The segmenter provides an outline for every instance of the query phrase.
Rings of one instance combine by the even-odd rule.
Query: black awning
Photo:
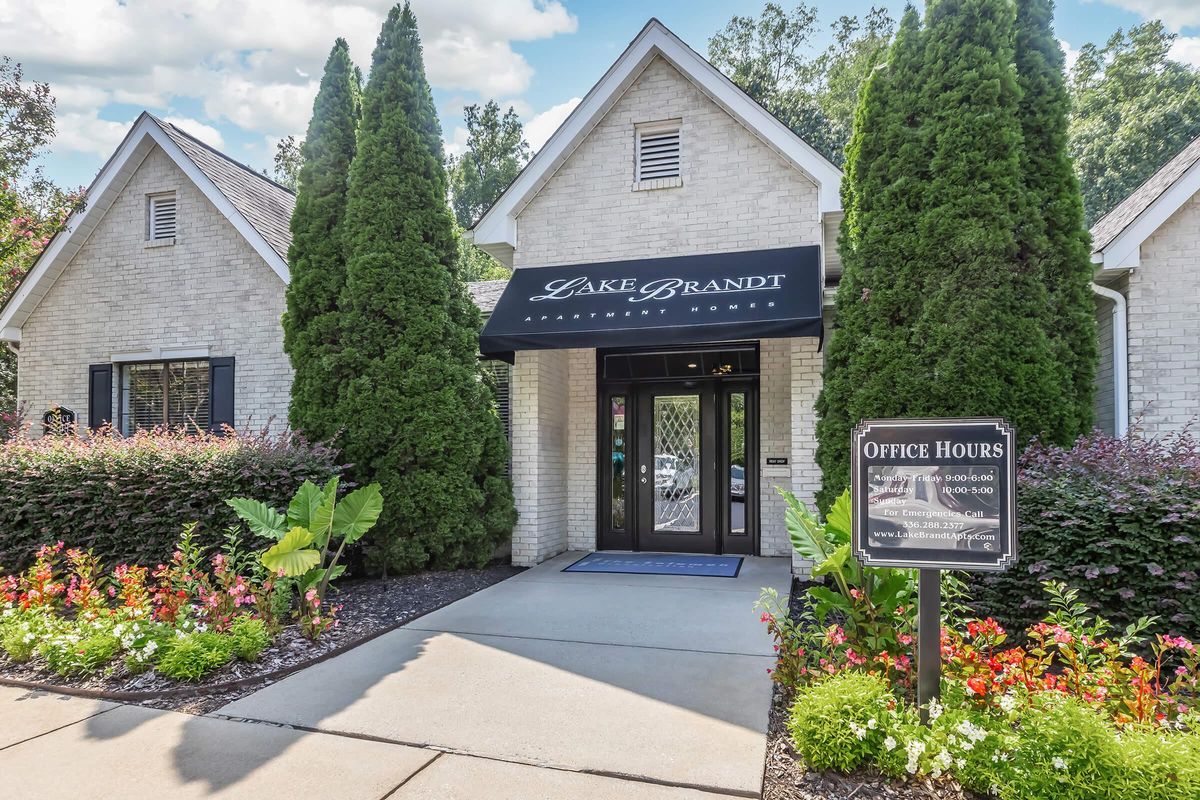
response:
[[[815,246],[536,268],[516,269],[480,336],[480,352],[486,357],[511,361],[515,350],[686,344],[780,337],[820,336],[822,329],[820,248]]]

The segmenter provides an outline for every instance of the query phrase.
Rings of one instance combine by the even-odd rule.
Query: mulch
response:
[[[296,623],[287,625],[258,661],[250,663],[234,660],[195,684],[185,684],[151,671],[136,675],[130,673],[117,661],[107,673],[66,678],[31,664],[13,664],[0,653],[0,679],[64,689],[73,693],[104,697],[149,707],[204,714],[273,683],[299,669],[325,659],[523,571],[507,564],[495,564],[479,569],[424,573],[380,579],[343,579],[328,599],[343,606],[339,626],[322,635],[315,643],[303,637]]]
[[[764,771],[763,800],[977,800],[977,795],[966,791],[950,780],[934,781],[926,778],[903,781],[886,776],[873,769],[864,769],[848,774],[827,771],[817,772],[807,770],[793,746],[786,727],[790,702],[787,689],[776,682],[773,693]],[[803,607],[804,591],[807,585],[794,580],[791,594],[790,613],[797,619]]]

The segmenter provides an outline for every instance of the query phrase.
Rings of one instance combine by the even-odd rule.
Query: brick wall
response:
[[[816,186],[715,104],[664,59],[654,59],[518,217],[518,246],[514,254],[515,268],[784,247],[822,243]],[[519,352],[513,378],[513,469],[520,520],[514,542],[515,563],[535,563],[565,548],[593,550],[596,542],[596,382],[594,350]],[[814,400],[820,384],[821,357],[815,340],[774,339],[761,341],[760,433],[762,554],[784,556],[791,552],[776,486],[789,487],[810,498],[820,480],[813,459]],[[669,119],[681,119],[682,186],[634,191],[634,125]],[[766,468],[766,457],[789,457],[789,466]]]
[[[235,409],[239,423],[263,424],[272,416],[285,425],[292,372],[283,350],[280,317],[285,307],[283,282],[231,225],[158,147],[149,153],[89,239],[24,324],[19,357],[18,394],[36,418],[53,403],[75,409],[81,423],[87,424],[88,365],[109,362],[113,354],[130,353],[156,347],[166,349],[208,347],[211,357],[236,357]],[[146,247],[146,194],[174,190],[178,197],[178,232],[174,245]],[[117,378],[114,374],[114,414],[118,413]]]
[[[1141,246],[1141,266],[1131,272],[1128,279],[1130,415],[1131,424],[1140,414],[1143,433],[1153,436],[1179,430],[1200,416],[1200,363],[1196,360],[1200,347],[1200,217],[1200,196],[1199,192],[1189,200]]]

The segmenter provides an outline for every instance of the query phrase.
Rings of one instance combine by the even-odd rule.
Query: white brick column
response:
[[[568,492],[568,549],[578,551],[592,551],[596,550],[597,448],[597,400],[596,351],[592,349],[566,350],[569,365]]]
[[[789,489],[791,484],[791,465],[768,465],[766,459],[782,457],[791,459],[792,437],[791,339],[766,339],[760,341],[759,426],[760,492],[760,534],[759,551],[762,556],[789,556],[791,549],[785,523],[785,504],[778,492],[778,488]]]
[[[821,472],[815,461],[816,446],[816,417],[815,404],[822,385],[823,354],[818,350],[819,341],[815,338],[797,338],[791,340],[791,490],[800,501],[810,506],[821,484]],[[808,577],[812,565],[791,552],[793,559],[793,573],[804,578]]]
[[[515,566],[532,566],[565,550],[567,546],[568,484],[567,452],[568,444],[568,359],[565,350],[517,351],[512,378],[512,465],[514,496],[519,516],[513,535],[512,557]]]

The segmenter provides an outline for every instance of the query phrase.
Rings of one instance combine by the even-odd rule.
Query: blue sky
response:
[[[365,67],[390,0],[208,0],[201,2],[169,0],[0,0],[0,52],[24,64],[28,79],[48,81],[59,102],[59,135],[45,164],[48,175],[65,185],[87,185],[142,108],[167,118],[238,159],[258,168],[268,167],[278,137],[303,133],[324,59],[335,35],[346,36],[356,61]],[[493,98],[516,107],[537,147],[602,74],[651,15],[657,17],[700,52],[706,52],[708,38],[735,14],[758,15],[762,0],[413,0],[426,50],[427,67],[450,151],[462,147],[462,105]],[[1056,16],[1056,34],[1074,50],[1086,42],[1102,42],[1116,29],[1158,17],[1182,37],[1174,55],[1200,65],[1200,0],[1060,0]],[[870,0],[817,1],[823,27],[842,14],[863,14],[872,6]],[[877,2],[899,18],[904,2]]]

